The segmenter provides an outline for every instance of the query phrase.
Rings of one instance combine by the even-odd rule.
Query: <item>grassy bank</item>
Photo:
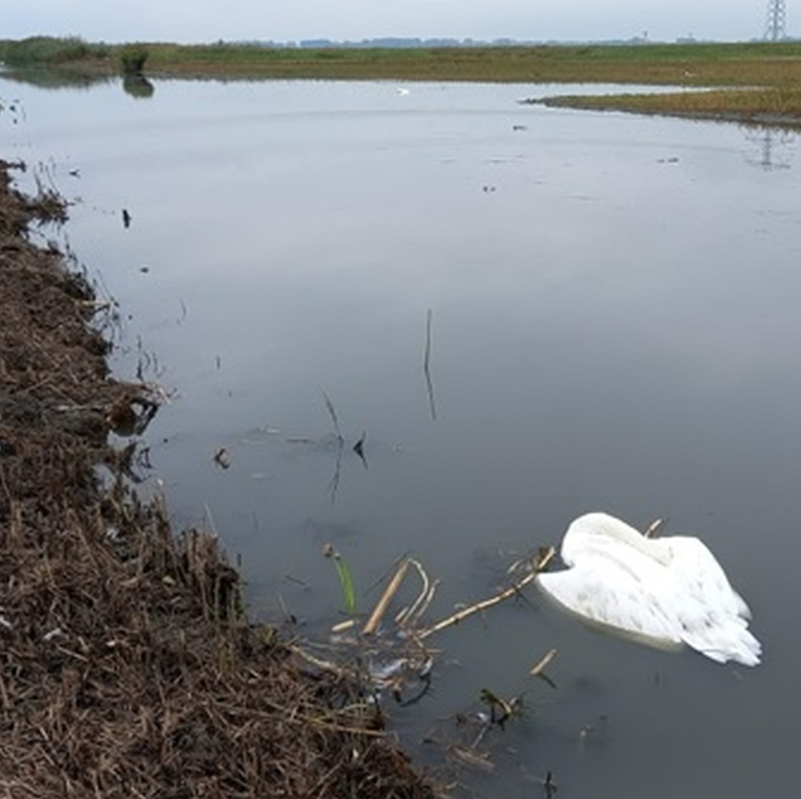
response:
[[[673,92],[666,94],[620,94],[589,96],[568,95],[529,101],[552,107],[563,107],[592,110],[621,111],[640,114],[657,114],[746,123],[767,126],[795,128],[801,127],[801,90],[765,87],[767,88]]]
[[[800,44],[602,46],[470,47],[385,49],[369,48],[334,48],[326,49],[239,47],[222,45],[188,46],[148,44],[148,70],[155,74],[183,75],[361,79],[488,81],[493,82],[605,82],[719,86],[801,84],[801,48]]]
[[[77,39],[38,38],[19,41],[0,41],[0,59],[10,65],[29,66],[39,64],[95,74],[118,74],[132,48],[146,54],[142,69],[151,76],[235,79],[368,79],[550,83],[611,83],[714,88],[739,88],[735,93],[698,94],[672,93],[655,97],[576,98],[559,100],[559,104],[597,108],[613,108],[640,112],[694,114],[750,119],[778,117],[789,124],[801,123],[801,42],[759,43],[549,46],[406,48],[335,48],[319,49],[226,44],[182,45],[163,43],[141,43],[134,45],[89,44]]]
[[[65,39],[38,37],[19,41],[0,41],[0,60],[14,66],[29,66],[35,63],[113,73],[119,70],[122,54],[133,47],[147,50],[146,71],[153,75],[214,77],[432,80],[539,82],[607,82],[715,86],[801,84],[801,42],[769,43],[540,46],[409,48],[356,48],[340,47],[321,49],[228,44],[186,45],[163,43],[138,43],[134,45],[91,44],[75,38]]]

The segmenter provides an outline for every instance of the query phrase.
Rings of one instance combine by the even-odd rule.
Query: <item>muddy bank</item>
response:
[[[191,530],[175,536],[160,502],[140,503],[125,475],[131,452],[109,446],[109,431],[143,426],[155,405],[148,387],[111,379],[106,360],[109,345],[98,330],[105,310],[82,275],[70,270],[57,248],[34,246],[27,231],[38,222],[65,218],[58,197],[25,198],[10,187],[8,163],[0,164],[0,789],[13,798],[82,797],[428,797],[434,794],[384,733],[380,710],[359,696],[352,685],[302,666],[274,628],[251,625],[244,612],[238,575],[224,560],[213,537]]]

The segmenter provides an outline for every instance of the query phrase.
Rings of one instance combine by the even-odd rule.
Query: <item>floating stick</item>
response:
[[[522,588],[534,580],[537,576],[550,562],[555,556],[555,550],[550,547],[537,557],[532,564],[532,570],[523,578],[515,584],[496,595],[457,612],[435,624],[431,627],[419,633],[419,638],[424,639],[436,632],[459,623],[466,618],[482,611],[518,594]]]
[[[420,562],[410,558],[410,565],[415,566],[422,583],[422,587],[418,596],[411,606],[400,611],[395,618],[396,623],[402,627],[408,627],[414,624],[423,614],[428,607],[433,598],[438,582],[432,583],[427,573]]]
[[[554,658],[557,653],[557,649],[550,649],[536,665],[530,670],[530,674],[534,676],[541,676],[544,669]]]
[[[538,677],[548,683],[552,688],[556,689],[557,687],[556,683],[544,672],[545,667],[553,660],[557,653],[555,648],[549,650],[537,664],[530,670],[530,675]]]
[[[391,600],[397,592],[407,572],[410,561],[407,557],[399,565],[396,571],[376,605],[370,617],[361,632],[366,635],[374,633],[382,619]]]
[[[666,519],[657,518],[647,527],[643,534],[647,538],[655,538],[659,536],[662,528],[666,523]]]

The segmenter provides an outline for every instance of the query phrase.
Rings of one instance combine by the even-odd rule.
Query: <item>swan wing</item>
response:
[[[674,536],[655,540],[653,544],[661,548],[668,554],[670,567],[676,587],[676,592],[692,596],[705,605],[716,608],[722,615],[742,617],[745,621],[751,618],[751,613],[746,603],[732,587],[722,568],[712,553],[699,538],[683,536]]]
[[[761,644],[748,630],[748,622],[751,616],[749,608],[743,599],[731,586],[721,566],[706,546],[697,538],[676,536],[657,542],[671,552],[670,568],[673,580],[673,608],[682,640],[693,648],[714,660],[723,663],[730,659],[752,667],[760,662]]]
[[[678,628],[666,602],[667,588],[665,577],[655,565],[639,553],[626,553],[624,558],[616,558],[597,553],[587,553],[571,568],[563,571],[541,574],[538,578],[539,587],[560,605],[588,621],[660,646],[679,646],[682,641]]]

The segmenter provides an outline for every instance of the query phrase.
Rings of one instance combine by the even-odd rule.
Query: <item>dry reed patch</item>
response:
[[[238,575],[221,560],[214,539],[194,532],[175,539],[161,507],[128,506],[128,531],[110,536],[107,521],[98,516],[94,526],[67,510],[60,533],[45,540],[20,524],[18,512],[4,533],[0,586],[0,675],[0,783],[13,796],[101,796],[206,797],[307,796],[424,797],[432,794],[412,771],[405,757],[381,737],[382,717],[375,706],[363,702],[350,685],[326,675],[302,671],[271,630],[249,625],[238,610]]]

